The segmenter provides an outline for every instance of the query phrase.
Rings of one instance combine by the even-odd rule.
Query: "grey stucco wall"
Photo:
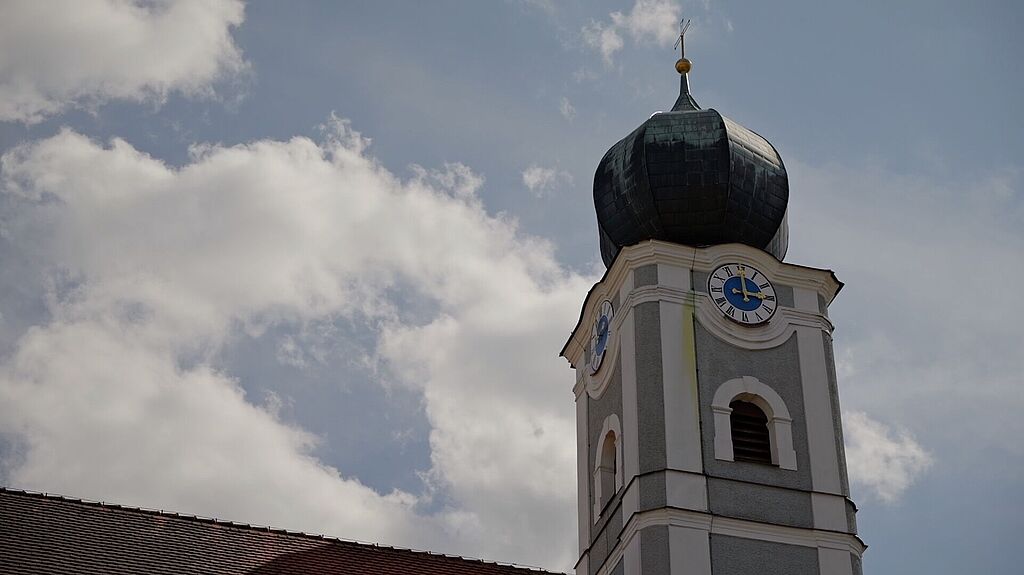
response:
[[[635,331],[637,399],[638,441],[641,448],[639,454],[639,474],[666,468],[666,458],[664,396],[661,339],[660,302],[643,302],[633,308]]]
[[[775,284],[773,281],[773,285],[775,289],[778,303],[781,306],[789,307],[791,308],[795,306],[794,301],[794,293],[792,287],[783,285]]]
[[[745,350],[734,347],[715,338],[698,321],[695,326],[701,417],[701,440],[706,474],[712,476],[805,490],[811,490],[811,478],[798,349],[795,334],[779,347],[762,350]],[[792,425],[793,446],[797,457],[797,471],[784,470],[777,467],[747,462],[733,462],[717,460],[714,456],[714,421],[710,405],[715,392],[723,382],[746,375],[756,377],[779,394],[785,403],[793,420]]]
[[[666,524],[646,528],[640,531],[641,574],[646,575],[671,575],[670,559],[669,528]]]
[[[707,293],[707,283],[709,278],[709,274],[691,269],[691,284],[695,292]]]
[[[646,474],[639,477],[639,511],[661,508],[667,506],[667,496],[665,471]]]
[[[589,550],[589,570],[591,575],[596,574],[606,561],[610,553],[617,543],[622,529],[622,516],[621,507],[617,505],[617,502],[613,502],[613,506],[608,509],[615,509],[595,527],[595,534]]]
[[[640,266],[634,270],[634,287],[639,287],[649,285],[656,285],[658,282],[658,268],[657,264],[648,264],[650,265]]]
[[[709,478],[707,483],[709,507],[712,514],[794,527],[813,528],[813,513],[810,493],[802,491],[716,478]]]
[[[862,564],[862,559],[855,555],[851,555],[851,559],[852,569],[854,575],[863,575]]]
[[[710,538],[712,573],[716,575],[819,575],[818,550],[813,548],[712,534]]]

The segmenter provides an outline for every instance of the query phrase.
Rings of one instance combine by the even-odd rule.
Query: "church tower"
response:
[[[575,571],[581,575],[860,575],[864,543],[856,536],[855,505],[850,501],[828,307],[843,285],[832,272],[783,262],[788,244],[788,179],[781,157],[768,141],[712,109],[701,109],[688,91],[689,61],[683,58],[675,65],[681,76],[681,92],[671,112],[658,112],[606,152],[597,169],[594,186],[601,252],[608,271],[587,296],[577,326],[562,352],[576,371],[574,391],[577,405],[579,558]]]

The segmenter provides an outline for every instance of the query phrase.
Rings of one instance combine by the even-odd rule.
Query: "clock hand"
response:
[[[749,302],[749,295],[750,295],[745,286],[745,270],[743,266],[738,266],[738,271],[741,282],[742,293],[744,302]],[[735,294],[735,288],[734,291]]]
[[[760,292],[746,292],[746,295],[755,297],[759,299],[764,300],[767,296]],[[735,288],[731,289],[733,294],[744,294],[741,290]],[[744,301],[750,301],[745,298]]]

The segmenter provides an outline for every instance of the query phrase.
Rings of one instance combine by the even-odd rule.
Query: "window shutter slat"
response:
[[[733,410],[730,416],[730,420],[733,445],[733,457],[735,461],[744,461],[772,465],[771,456],[770,437],[767,425],[767,417],[761,409],[752,403],[738,400],[732,402],[729,407]]]

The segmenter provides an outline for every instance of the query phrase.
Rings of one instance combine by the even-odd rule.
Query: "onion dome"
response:
[[[787,174],[780,155],[766,139],[711,109],[701,109],[690,94],[687,75],[691,66],[689,59],[682,58],[675,64],[681,78],[680,94],[671,111],[656,113],[630,134],[611,147],[600,162],[595,175],[594,196],[599,228],[602,259],[610,267],[621,248],[649,239],[699,246],[738,242],[764,250],[781,260],[788,248],[788,227],[786,213],[789,192]]]

